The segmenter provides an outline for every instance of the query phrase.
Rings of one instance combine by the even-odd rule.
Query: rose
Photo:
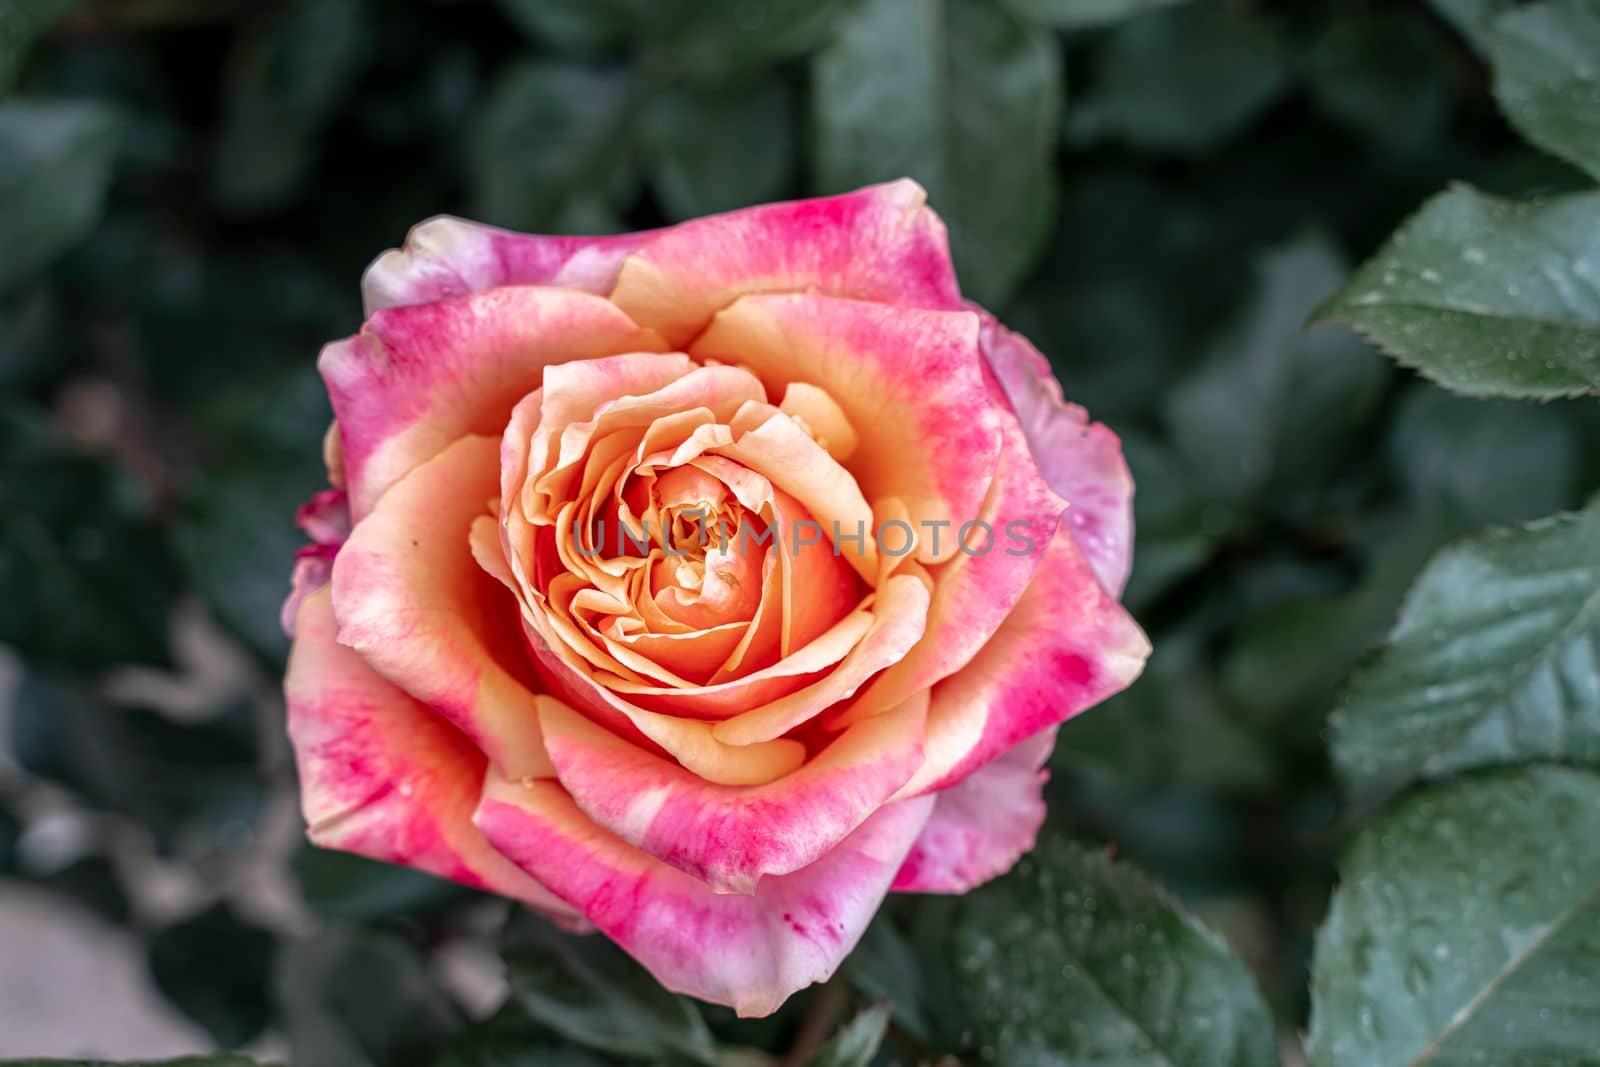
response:
[[[825,199],[763,206],[656,231],[603,238],[525,236],[444,217],[423,224],[363,277],[368,319],[358,335],[326,346],[319,363],[336,417],[325,444],[331,485],[299,514],[314,544],[302,552],[284,620],[295,636],[285,688],[310,837],[319,844],[415,867],[514,898],[575,929],[599,928],[674,989],[760,1015],[837,968],[888,891],[958,893],[1005,871],[1030,847],[1043,816],[1041,767],[1060,722],[1131,683],[1149,646],[1117,600],[1130,564],[1132,485],[1115,436],[1066,402],[1038,351],[959,296],[941,224],[911,181]]]

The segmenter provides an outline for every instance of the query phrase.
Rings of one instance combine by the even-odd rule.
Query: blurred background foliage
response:
[[[1523,145],[1495,110],[1489,73],[1470,34],[1493,0],[385,0],[0,0],[0,634],[9,689],[0,719],[0,1052],[141,1055],[243,1045],[311,1065],[761,1063],[757,1049],[843,1063],[893,1062],[994,1056],[967,1014],[1022,944],[948,934],[955,902],[896,898],[835,984],[801,995],[774,1019],[743,1023],[663,994],[601,943],[579,943],[519,918],[504,938],[509,988],[497,960],[505,908],[460,888],[302,845],[276,687],[287,647],[277,622],[294,548],[293,508],[322,482],[319,441],[330,415],[312,366],[320,344],[359,327],[358,273],[414,223],[439,211],[550,232],[610,232],[911,174],[947,220],[963,286],[1048,353],[1069,395],[1122,434],[1137,481],[1139,540],[1130,602],[1158,650],[1135,688],[1063,729],[1053,768],[1047,853],[1090,886],[1111,875],[1055,837],[1108,842],[1166,884],[1249,964],[1293,1063],[1306,1022],[1308,957],[1346,825],[1325,752],[1324,724],[1341,675],[1386,630],[1422,561],[1461,532],[1574,507],[1600,483],[1600,424],[1590,407],[1469,402],[1420,384],[1339,328],[1302,329],[1312,310],[1427,196],[1456,180],[1517,197],[1582,187],[1580,173]],[[60,924],[82,930],[102,972],[118,952],[169,1030],[113,1029],[68,981]],[[1037,974],[1017,979],[1040,1005],[1070,1003],[1071,986]],[[1027,909],[1026,885],[1003,883],[966,906]],[[870,1011],[820,1052],[835,1024],[880,996],[894,1000],[893,1019]]]

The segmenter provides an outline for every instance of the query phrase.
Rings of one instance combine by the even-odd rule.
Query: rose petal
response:
[[[335,546],[342,544],[352,528],[347,495],[343,490],[329,488],[314,494],[297,512],[295,518],[296,524],[315,544]]]
[[[361,652],[376,671],[450,720],[511,777],[552,774],[538,730],[538,701],[520,637],[517,603],[473,558],[470,533],[474,519],[485,514],[498,486],[499,443],[492,437],[464,437],[402,478],[356,526],[333,566],[333,601],[343,643]]]
[[[306,545],[297,551],[291,577],[291,590],[280,610],[280,625],[287,636],[294,637],[300,605],[312,593],[325,587],[331,578],[334,557],[338,549],[333,545]]]
[[[1116,434],[1103,425],[1091,422],[1086,411],[1079,405],[1067,403],[1046,359],[1027,339],[1001,326],[992,316],[984,314],[983,350],[1020,420],[1033,455],[1050,486],[1071,504],[1066,521],[1084,554],[1112,594],[1120,596],[1131,570],[1133,545],[1133,482]]]
[[[928,699],[924,692],[896,710],[856,725],[795,772],[758,787],[729,787],[708,783],[675,763],[639,749],[568,708],[552,703],[542,710],[541,725],[560,780],[587,815],[632,845],[724,892],[752,893],[763,876],[788,874],[818,860],[873,813],[911,776],[921,761],[920,737]]]
[[[838,196],[765,205],[690,221],[664,231],[640,247],[623,262],[611,299],[639,323],[656,329],[675,347],[681,347],[708,324],[715,313],[745,293],[809,291],[909,307],[952,308],[961,304],[943,224],[925,205],[926,193],[915,182],[904,179]]]
[[[829,725],[838,726],[898,704],[910,693],[928,687],[965,667],[1012,612],[1039,569],[1056,534],[1065,502],[1047,486],[1030,455],[1017,420],[1006,416],[1001,457],[988,499],[977,518],[994,534],[987,551],[983,551],[983,527],[974,528],[969,536],[968,549],[939,566],[925,637],[906,656],[883,672],[854,702],[833,714]]]
[[[1033,582],[997,632],[964,669],[934,686],[928,724],[924,766],[899,795],[910,796],[950,787],[1025,738],[1061,722],[1127,687],[1141,672],[1151,648],[1142,630],[1102,585],[1068,532],[1059,530]]]
[[[548,364],[632,352],[662,351],[661,339],[637,326],[605,299],[572,290],[528,286],[503,288],[420,306],[392,308],[375,313],[356,336],[325,346],[319,361],[340,431],[353,515],[359,522],[384,490],[406,472],[464,434],[500,434],[518,400],[539,385],[543,370]]]
[[[743,365],[760,377],[770,395],[779,395],[790,382],[803,381],[831,395],[859,435],[861,443],[850,467],[867,501],[893,495],[903,500],[922,539],[916,554],[921,563],[941,562],[956,554],[955,529],[979,513],[995,471],[1001,445],[1003,407],[990,392],[979,347],[979,319],[972,312],[922,310],[809,294],[744,296],[722,311],[689,349],[694,357]]]
[[[763,878],[752,894],[724,894],[633,847],[589,820],[556,782],[515,783],[491,774],[475,821],[495,847],[576,908],[639,961],[669,989],[734,1008],[742,1016],[767,1016],[795,991],[830,977],[864,931],[934,803],[930,797],[884,807],[815,863],[788,875]]]
[[[525,235],[441,214],[419,224],[410,231],[402,248],[386,251],[369,266],[361,282],[366,315],[388,307],[418,305],[502,286],[517,285],[557,286],[603,295],[613,287],[623,256],[653,235],[649,231],[602,237]]]
[[[893,891],[961,894],[1009,871],[1019,858],[1031,850],[1047,813],[1041,791],[1050,774],[1042,768],[1053,746],[1056,732],[1051,728],[1017,745],[951,788],[937,793],[934,811],[895,879]]]
[[[301,605],[285,683],[288,731],[299,768],[302,807],[314,844],[413,867],[516,899],[572,925],[578,914],[489,846],[470,819],[481,795],[486,763],[482,754],[445,722],[366,666],[358,654],[338,644],[329,590],[311,593]]]
[[[857,690],[883,669],[901,660],[924,635],[931,593],[920,575],[896,574],[875,592],[870,627],[836,667],[804,688],[718,722],[713,729],[714,736],[726,743],[740,746],[773,740],[816,716],[819,712],[853,696]]]

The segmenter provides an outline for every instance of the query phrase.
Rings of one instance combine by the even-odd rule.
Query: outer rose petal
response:
[[[937,793],[933,814],[896,877],[893,891],[960,894],[1008,871],[1022,855],[1031,850],[1046,814],[1041,790],[1049,775],[1042,767],[1053,746],[1056,730],[1050,729],[1025,740],[950,789]]]
[[[899,795],[910,796],[951,787],[1027,737],[1056,724],[1126,688],[1141,672],[1151,649],[1145,634],[1098,580],[1070,535],[1065,530],[1058,532],[1032,583],[995,635],[964,669],[934,686],[925,743],[925,765]]]
[[[354,519],[360,521],[385,489],[406,472],[464,434],[501,434],[516,402],[539,385],[543,369],[549,364],[638,351],[661,351],[660,338],[638,327],[605,299],[572,290],[527,286],[504,288],[415,307],[393,308],[375,313],[356,336],[325,346],[319,361],[342,438],[345,469]]]
[[[604,237],[526,235],[441,214],[418,224],[410,231],[402,248],[389,250],[377,258],[363,275],[362,290],[366,315],[388,307],[417,305],[507,285],[547,285],[581,290],[604,296],[612,287],[624,256],[652,234],[648,231]]]
[[[883,804],[914,773],[921,761],[921,737],[928,699],[924,692],[901,708],[858,723],[797,771],[761,787],[726,787],[706,782],[673,762],[642,750],[566,707],[553,703],[543,708],[542,723],[551,758],[563,785],[586,814],[636,847],[723,892],[753,893],[764,876],[789,874],[820,859]]]
[[[367,667],[358,654],[338,644],[328,589],[307,596],[300,609],[285,685],[289,732],[300,774],[302,807],[314,844],[417,868],[478,888],[515,898],[570,925],[581,923],[575,911],[495,851],[472,824],[471,815],[480,798],[486,766],[485,758],[453,728]]]
[[[296,513],[296,523],[313,541],[297,551],[291,578],[291,591],[280,611],[280,625],[286,634],[293,637],[300,604],[306,596],[328,584],[331,577],[334,558],[350,531],[351,526],[347,495],[343,490],[330,488],[314,494]]]
[[[1099,578],[1114,595],[1120,595],[1131,571],[1133,543],[1133,482],[1116,434],[1100,423],[1092,423],[1083,407],[1064,402],[1061,389],[1045,357],[1025,338],[1009,330],[985,312],[982,337],[984,352],[1021,422],[1034,457],[1051,487],[1071,504],[1065,521]]]
[[[624,260],[611,299],[640,324],[657,329],[674,347],[683,345],[707,325],[715,312],[745,293],[810,291],[918,308],[957,308],[961,303],[942,222],[925,206],[926,194],[914,181],[904,179],[837,196],[765,205],[685,222],[656,236]]]
[[[742,1017],[771,1014],[792,992],[831,976],[862,934],[932,809],[933,797],[920,798],[881,809],[817,862],[791,874],[762,879],[752,895],[716,893],[704,883],[641,852],[590,821],[556,782],[514,783],[491,773],[475,820],[494,847],[578,909],[603,932],[636,958],[669,989],[735,1008]]]
[[[355,528],[334,564],[332,589],[341,642],[359,651],[373,669],[450,720],[510,776],[553,775],[538,728],[538,698],[525,682],[533,681],[522,649],[517,603],[473,558],[469,535],[475,518],[486,515],[499,483],[499,442],[493,437],[464,437],[402,478]]]
[[[308,595],[327,586],[331,578],[336,546],[314,544],[305,546],[297,550],[291,577],[291,590],[280,610],[280,624],[285,634],[292,638],[295,633],[300,606]]]

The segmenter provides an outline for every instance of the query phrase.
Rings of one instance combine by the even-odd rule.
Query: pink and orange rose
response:
[[[326,346],[319,363],[336,415],[326,445],[330,484],[299,515],[313,543],[300,554],[284,622],[295,636],[285,690],[311,838],[319,844],[415,867],[516,899],[573,929],[599,929],[674,989],[758,1015],[835,971],[889,891],[960,893],[1007,870],[1030,847],[1043,817],[1042,768],[1059,723],[1130,684],[1149,646],[1117,599],[1130,569],[1132,484],[1115,435],[1066,402],[1039,352],[959,295],[942,225],[912,181],[835,197],[763,206],[648,232],[601,238],[525,236],[450,218],[430,220],[371,266],[363,281],[368,319],[358,335]]]

